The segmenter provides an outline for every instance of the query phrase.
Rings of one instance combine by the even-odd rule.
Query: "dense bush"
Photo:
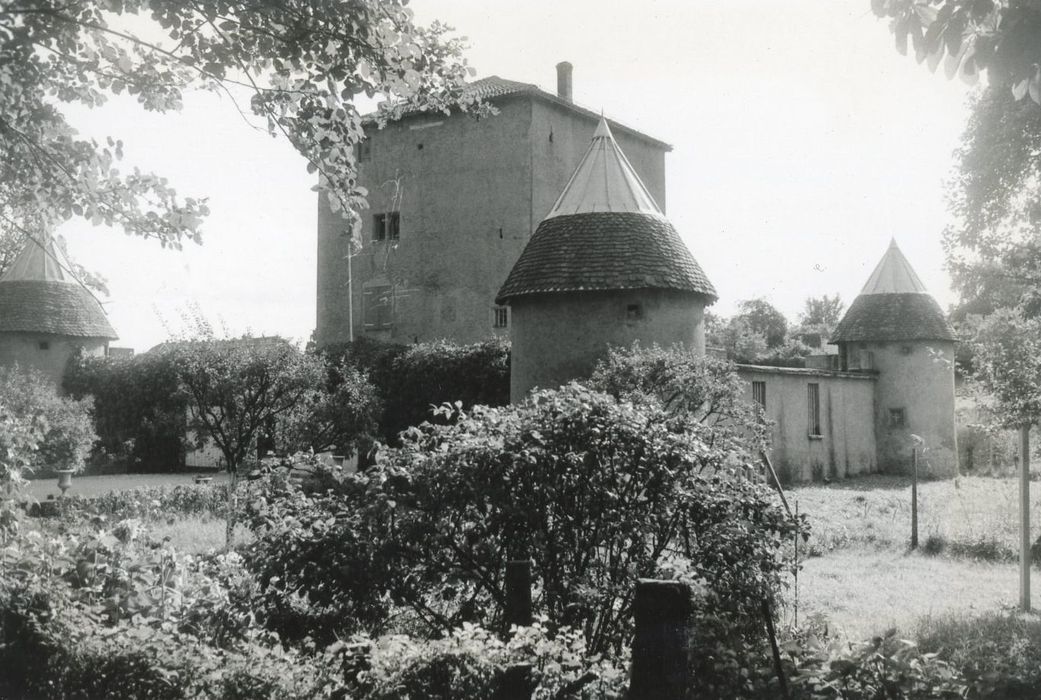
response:
[[[343,697],[343,680],[334,659],[320,654],[308,656],[283,649],[278,640],[254,627],[248,604],[256,584],[242,569],[236,554],[200,559],[140,542],[141,527],[130,520],[108,529],[81,528],[57,538],[46,532],[25,533],[0,550],[0,695],[7,697],[60,698],[258,698]]]
[[[376,467],[361,475],[341,476],[326,494],[278,493],[252,501],[252,521],[259,537],[246,557],[263,581],[277,576],[281,590],[305,597],[323,613],[320,618],[293,617],[301,629],[276,628],[282,635],[337,634],[354,619],[376,632],[393,605],[406,608],[422,629],[446,632],[467,621],[498,627],[504,598],[503,568],[507,559],[533,557],[537,579],[536,604],[554,623],[581,629],[592,652],[620,649],[631,630],[631,594],[637,578],[683,574],[709,582],[734,631],[760,630],[759,604],[777,594],[783,565],[777,552],[800,526],[781,513],[770,493],[732,472],[726,464],[732,456],[702,441],[686,416],[672,417],[651,403],[633,404],[574,385],[555,391],[539,392],[523,404],[500,409],[478,408],[469,413],[455,411],[454,424],[406,431],[400,449],[385,451]],[[272,606],[282,614],[292,609],[285,595]],[[327,620],[338,620],[339,628],[321,629]]]
[[[73,397],[93,397],[95,425],[99,438],[98,452],[91,461],[99,466],[112,461],[124,469],[136,471],[171,471],[183,467],[186,405],[183,397],[179,394],[176,370],[168,358],[152,352],[128,358],[78,356],[71,359],[63,380],[64,390]]]
[[[367,373],[371,382],[375,385],[383,402],[379,431],[386,443],[396,443],[398,434],[407,428],[433,419],[431,409],[444,403],[460,402],[465,410],[475,405],[501,406],[509,403],[509,344],[503,339],[493,339],[469,345],[458,345],[443,341],[405,346],[362,339],[346,344],[328,346],[321,351],[335,363],[342,360]]]
[[[767,444],[768,436],[767,425],[761,418],[760,408],[744,398],[745,388],[732,362],[698,355],[682,347],[662,348],[656,345],[645,349],[637,343],[628,348],[612,348],[605,359],[599,362],[587,385],[619,398],[640,402],[657,402],[670,414],[683,415],[697,425],[696,429],[703,440],[712,447],[733,456],[737,462],[752,462],[758,459],[759,453]]]
[[[0,406],[22,427],[3,437],[5,451],[11,450],[25,430],[35,431],[37,438],[33,454],[28,458],[32,471],[39,474],[58,469],[82,470],[87,456],[97,439],[92,419],[93,406],[90,399],[77,400],[59,395],[53,383],[35,370],[23,370],[16,367],[0,369]]]
[[[364,454],[372,447],[377,435],[382,406],[375,386],[369,381],[366,373],[341,360],[326,362],[324,383],[307,392],[302,401],[277,418],[275,442],[281,451],[291,453],[309,450],[315,452],[333,451],[337,455],[349,456]]]

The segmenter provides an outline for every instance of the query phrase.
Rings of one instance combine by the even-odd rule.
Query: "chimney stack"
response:
[[[573,101],[572,97],[573,93],[572,88],[572,73],[573,67],[570,62],[564,61],[556,64],[557,76],[557,93],[560,98],[570,103]]]

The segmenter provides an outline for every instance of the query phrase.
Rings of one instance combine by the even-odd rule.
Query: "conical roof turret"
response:
[[[41,234],[30,238],[0,279],[0,332],[31,332],[80,337],[116,339],[117,336],[100,304],[75,276],[64,252],[51,235]]]
[[[666,218],[616,142],[605,119],[601,118],[589,148],[553,207],[537,228],[498,294],[495,303],[504,303],[519,296],[559,292],[653,288],[692,292],[704,296],[710,303],[718,298],[714,288],[672,225]]]
[[[929,293],[893,239],[859,295],[851,305],[833,333],[832,342],[902,341],[921,340],[955,340],[955,334],[939,305]]]

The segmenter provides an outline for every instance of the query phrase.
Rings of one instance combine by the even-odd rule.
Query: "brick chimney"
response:
[[[573,67],[570,62],[564,61],[556,64],[557,76],[557,93],[560,98],[568,102],[572,102],[573,98],[572,83],[572,73]]]

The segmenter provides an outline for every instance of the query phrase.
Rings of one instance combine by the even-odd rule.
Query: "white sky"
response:
[[[847,304],[853,300],[893,236],[941,306],[952,302],[939,237],[946,221],[943,188],[965,120],[967,86],[935,74],[896,52],[885,22],[874,19],[868,0],[643,0],[612,11],[603,0],[510,0],[414,0],[413,7],[421,21],[444,20],[470,41],[468,57],[480,77],[493,74],[555,90],[555,64],[563,59],[574,63],[574,101],[674,145],[666,160],[668,214],[721,295],[713,310],[728,316],[740,300],[763,296],[794,320],[807,296],[840,293]],[[190,96],[181,115],[148,115],[129,101],[115,100],[102,110],[75,113],[73,120],[85,135],[123,138],[128,161],[167,176],[182,194],[209,196],[211,209],[201,248],[189,243],[181,253],[76,220],[60,228],[75,259],[109,278],[111,294],[106,307],[122,344],[142,352],[185,326],[180,316],[193,305],[232,333],[278,334],[305,341],[315,323],[316,199],[303,160],[286,144],[248,127],[228,99],[204,93]]]

